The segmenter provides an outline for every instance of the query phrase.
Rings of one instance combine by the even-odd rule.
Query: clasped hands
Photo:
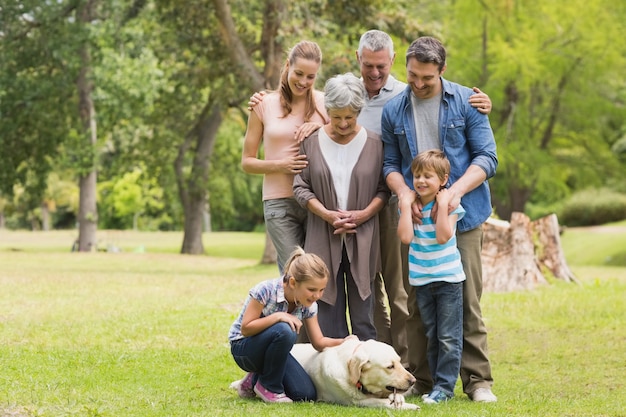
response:
[[[353,234],[357,232],[356,228],[363,223],[362,212],[363,211],[357,210],[348,211],[339,209],[338,210],[329,212],[329,219],[326,221],[335,228],[334,233],[336,235],[344,233],[349,233]]]

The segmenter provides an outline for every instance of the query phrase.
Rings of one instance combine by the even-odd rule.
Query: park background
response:
[[[379,1],[331,1],[122,0],[10,0],[1,5],[0,26],[0,228],[41,230],[76,229],[78,250],[85,251],[108,247],[96,231],[114,229],[182,231],[181,253],[204,254],[203,231],[262,231],[261,175],[246,175],[239,166],[248,112],[245,106],[252,92],[275,87],[289,48],[302,38],[318,41],[325,56],[316,86],[321,90],[327,77],[348,71],[359,74],[355,53],[361,33],[375,27],[393,35],[397,53],[392,75],[405,81],[405,48],[419,35],[440,37],[448,49],[448,68],[444,77],[468,86],[477,86],[490,95],[494,106],[490,118],[498,148],[499,168],[491,183],[495,216],[508,221],[512,212],[524,212],[533,219],[555,212],[562,224],[570,226],[598,224],[626,219],[626,39],[626,3],[607,0],[543,1],[525,0]]]
[[[72,0],[9,0],[0,5],[0,389],[0,416],[112,416],[319,415],[349,415],[355,410],[335,406],[304,404],[282,407],[239,399],[227,384],[243,374],[230,359],[225,334],[250,286],[276,275],[275,265],[258,264],[266,253],[261,200],[261,177],[243,174],[239,164],[247,117],[246,102],[252,92],[275,86],[288,48],[303,38],[318,41],[325,55],[317,89],[333,74],[358,70],[354,53],[361,33],[374,27],[389,32],[395,40],[397,56],[392,75],[404,81],[404,50],[419,35],[437,35],[448,48],[448,79],[484,90],[494,102],[491,117],[501,165],[491,182],[495,216],[507,220],[512,212],[523,212],[535,219],[554,211],[564,227],[561,238],[567,259],[580,283],[553,281],[532,291],[486,294],[483,301],[499,402],[491,405],[474,405],[461,395],[445,408],[421,410],[431,415],[625,416],[626,343],[624,294],[626,287],[626,145],[625,30],[626,3],[606,0],[540,2],[528,0],[378,1]],[[381,411],[359,410],[361,415],[381,415]]]

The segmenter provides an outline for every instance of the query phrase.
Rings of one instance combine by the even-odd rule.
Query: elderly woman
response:
[[[383,150],[382,143],[378,135],[357,124],[357,118],[365,103],[365,91],[362,81],[350,73],[329,78],[325,87],[324,101],[330,122],[308,137],[301,145],[301,153],[307,154],[308,166],[294,178],[294,195],[299,204],[308,209],[305,245],[305,251],[317,254],[325,261],[334,279],[330,279],[323,295],[318,302],[318,315],[320,327],[325,336],[337,338],[350,334],[346,312],[347,308],[352,333],[362,340],[375,339],[376,333],[372,316],[372,286],[376,271],[380,270],[379,226],[377,214],[387,202],[389,192],[382,175]]]

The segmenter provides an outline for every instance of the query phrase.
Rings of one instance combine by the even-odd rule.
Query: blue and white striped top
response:
[[[459,251],[457,247],[456,230],[456,224],[453,235],[449,241],[443,244],[439,244],[436,239],[435,224],[431,216],[431,210],[435,201],[431,201],[422,210],[422,225],[414,224],[414,237],[409,246],[408,262],[409,266],[409,283],[413,286],[422,286],[434,282],[442,282],[457,283],[465,280],[465,275],[463,270]],[[450,214],[457,214],[460,221],[465,214],[465,209],[460,205]]]

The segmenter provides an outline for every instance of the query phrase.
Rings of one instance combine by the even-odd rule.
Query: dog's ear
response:
[[[364,353],[357,350],[353,356],[349,359],[348,364],[348,368],[349,380],[352,385],[357,385],[361,377],[361,370],[363,366],[368,361],[368,357]]]

